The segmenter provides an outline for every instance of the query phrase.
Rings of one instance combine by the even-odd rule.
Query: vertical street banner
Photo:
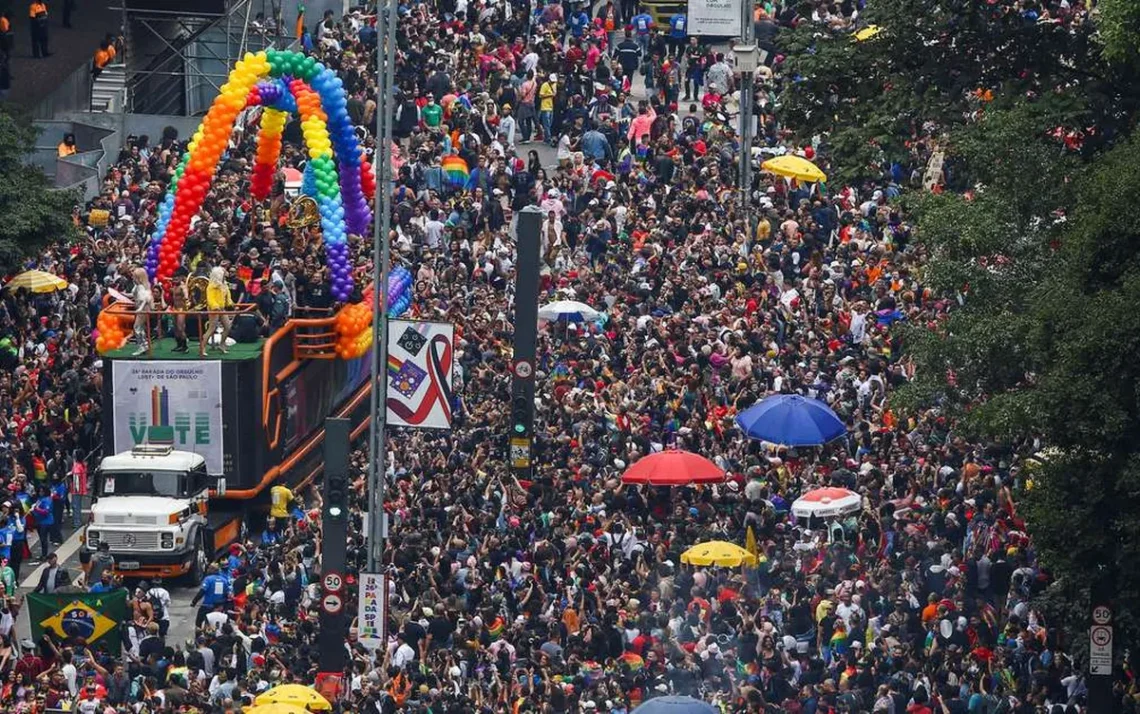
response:
[[[146,441],[151,427],[168,427],[164,431],[173,434],[173,447],[178,450],[193,452],[204,457],[209,475],[223,475],[223,458],[221,361],[178,361],[154,360],[150,361],[114,361],[112,368],[113,419],[114,447],[117,452],[127,450]]]
[[[121,630],[119,626],[126,618],[127,602],[127,589],[121,588],[103,593],[59,593],[47,594],[29,593],[27,597],[32,637],[37,643],[46,631],[51,631],[60,641],[77,642],[81,640],[94,649],[105,649],[117,655],[121,644]]]
[[[742,0],[691,0],[687,6],[687,33],[691,36],[719,36],[736,38],[742,34]]]
[[[390,425],[430,429],[451,429],[453,409],[454,326],[450,323],[392,319],[388,323],[388,361],[387,420]]]
[[[358,638],[361,644],[368,649],[375,650],[384,646],[386,638],[386,584],[384,575],[372,573],[360,573],[359,585],[358,610],[357,616]]]

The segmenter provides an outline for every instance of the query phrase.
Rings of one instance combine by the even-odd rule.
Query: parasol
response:
[[[856,493],[847,489],[834,487],[816,489],[808,492],[793,502],[791,511],[795,517],[804,518],[816,517],[821,518],[830,518],[860,511],[862,507],[862,498]]]
[[[823,171],[810,161],[801,157],[793,155],[786,155],[767,160],[761,164],[762,169],[778,175],[807,182],[826,182],[827,178]]]
[[[685,551],[681,556],[681,562],[692,565],[705,566],[738,567],[744,565],[755,566],[757,561],[756,557],[743,548],[733,543],[722,541],[712,541],[696,545]]]
[[[68,288],[68,282],[56,275],[41,270],[30,270],[14,276],[4,287],[13,290],[20,288],[24,288],[34,293],[50,293]]]
[[[683,486],[698,483],[719,483],[725,481],[725,472],[711,461],[699,455],[687,451],[677,450],[667,450],[643,457],[629,467],[620,478],[624,484],[645,484],[657,486]]]

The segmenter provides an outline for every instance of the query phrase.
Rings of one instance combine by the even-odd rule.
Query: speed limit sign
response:
[[[323,586],[326,591],[331,592],[339,592],[343,587],[343,578],[339,573],[331,572],[324,575],[323,580]]]
[[[534,371],[533,364],[528,360],[523,359],[516,362],[514,368],[514,372],[517,377],[521,379],[528,379],[533,375]]]

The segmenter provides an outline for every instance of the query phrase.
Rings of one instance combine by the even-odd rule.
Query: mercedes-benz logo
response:
[[[136,541],[135,535],[130,533],[126,533],[123,537],[123,541],[126,546],[131,546],[135,545]]]

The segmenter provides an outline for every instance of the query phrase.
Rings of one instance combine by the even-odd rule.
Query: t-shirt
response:
[[[286,487],[282,485],[277,485],[271,488],[271,506],[270,515],[275,518],[287,518],[289,515],[289,506],[294,497],[292,492]]]
[[[428,104],[423,107],[420,113],[425,125],[429,127],[436,127],[440,126],[442,118],[442,107],[437,104]]]
[[[632,18],[631,22],[637,34],[640,36],[648,35],[650,28],[653,23],[653,17],[646,13],[642,13]]]
[[[539,111],[553,111],[554,107],[554,99],[556,92],[556,85],[548,81],[543,83],[539,91],[540,101]]]
[[[670,36],[675,39],[682,39],[686,37],[687,33],[687,16],[684,14],[675,14],[670,20]]]

